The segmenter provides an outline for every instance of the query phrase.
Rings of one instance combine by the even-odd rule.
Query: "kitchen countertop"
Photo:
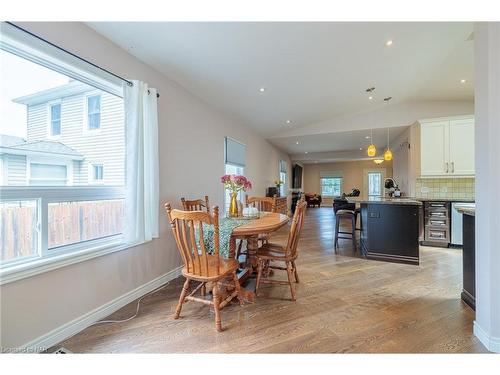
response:
[[[458,212],[466,215],[475,216],[475,204],[457,204],[455,206]]]
[[[434,201],[453,202],[475,203],[475,199],[461,198],[426,198],[418,197],[416,198],[412,198],[410,199],[415,199],[421,201]]]
[[[365,198],[361,197],[346,197],[345,199],[350,203],[360,203],[381,204],[404,205],[413,205],[418,206],[422,205],[422,201],[412,198],[408,198],[404,197],[400,198],[380,197],[369,197]]]

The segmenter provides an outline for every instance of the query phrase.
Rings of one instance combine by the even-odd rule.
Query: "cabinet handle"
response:
[[[451,162],[451,173],[454,173],[454,162]]]
[[[446,164],[446,168],[445,173],[449,173],[449,163],[448,162],[444,163]]]

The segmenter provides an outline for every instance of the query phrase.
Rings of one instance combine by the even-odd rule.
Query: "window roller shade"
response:
[[[225,137],[225,164],[229,164],[242,167],[245,167],[245,160],[246,146],[239,142],[228,137]]]

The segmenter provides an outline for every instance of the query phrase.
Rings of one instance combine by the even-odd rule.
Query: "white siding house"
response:
[[[3,173],[2,182],[5,185],[55,184],[60,186],[65,174],[65,185],[86,185],[91,184],[122,185],[124,181],[124,159],[125,155],[123,99],[74,80],[65,85],[17,98],[12,101],[27,106],[27,140],[16,137],[3,136],[0,146],[0,155]]]

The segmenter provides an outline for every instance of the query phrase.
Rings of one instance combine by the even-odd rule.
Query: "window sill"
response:
[[[68,253],[61,254],[35,260],[17,265],[8,266],[0,270],[0,285],[2,285],[17,281],[67,266],[109,254],[130,248],[139,245],[140,243],[127,244],[120,238],[112,241],[85,249]]]

